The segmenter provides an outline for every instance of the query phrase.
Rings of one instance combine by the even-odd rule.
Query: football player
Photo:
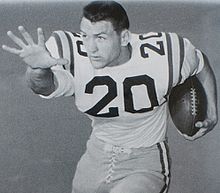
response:
[[[129,22],[126,11],[119,3],[112,1],[94,1],[84,7],[80,25],[80,33],[74,33],[67,31],[55,31],[46,42],[41,28],[38,29],[38,40],[36,44],[30,35],[22,26],[18,28],[26,43],[10,31],[6,34],[22,49],[13,48],[3,45],[3,50],[19,55],[27,65],[27,71],[26,75],[28,83],[31,89],[42,97],[47,99],[63,96],[74,96],[76,104],[79,110],[87,114],[92,121],[93,131],[87,143],[87,150],[78,163],[73,182],[72,193],[153,193],[164,193],[168,191],[170,179],[170,161],[167,141],[166,137],[168,114],[167,100],[172,87],[182,83],[189,77],[195,75],[199,78],[206,92],[208,103],[206,120],[196,123],[197,127],[202,128],[192,137],[184,136],[191,140],[197,139],[213,129],[217,122],[216,84],[214,75],[204,54],[193,46],[189,40],[181,37],[174,33],[152,32],[144,34],[134,34],[129,31]]]

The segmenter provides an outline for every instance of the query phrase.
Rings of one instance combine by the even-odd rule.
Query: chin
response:
[[[105,67],[107,65],[104,63],[93,61],[91,61],[92,66],[96,69],[100,69]]]

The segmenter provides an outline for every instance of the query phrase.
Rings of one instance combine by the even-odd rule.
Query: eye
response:
[[[83,39],[87,38],[87,35],[85,34],[81,34],[81,36]]]
[[[98,36],[98,40],[106,40],[106,37],[100,36]]]

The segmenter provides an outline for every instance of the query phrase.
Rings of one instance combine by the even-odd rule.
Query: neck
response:
[[[132,52],[132,48],[130,44],[129,44],[125,47],[123,47],[121,48],[125,50],[122,50],[121,54],[122,52],[121,62],[120,60],[119,65],[122,64],[123,64],[130,60]]]
[[[130,44],[127,45],[129,46],[126,46],[122,47],[120,54],[118,58],[117,62],[115,62],[108,66],[116,66],[121,65],[125,63],[130,60],[132,52],[132,48]]]

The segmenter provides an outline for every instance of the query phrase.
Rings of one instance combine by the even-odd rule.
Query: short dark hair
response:
[[[118,3],[114,1],[93,1],[83,8],[83,17],[84,17],[92,22],[96,22],[104,20],[106,21],[110,21],[111,22],[113,26],[115,31],[120,32],[125,29],[129,29],[129,20],[126,12],[124,8]]]

